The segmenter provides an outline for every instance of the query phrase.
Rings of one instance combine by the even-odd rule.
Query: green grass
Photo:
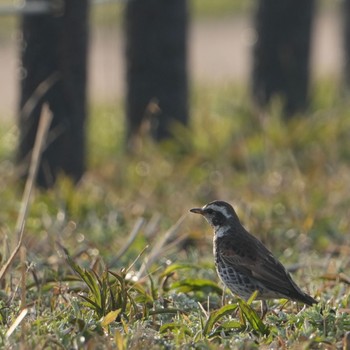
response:
[[[57,349],[82,348],[154,349],[291,348],[340,348],[344,334],[350,330],[349,254],[350,204],[349,194],[350,153],[348,104],[340,98],[333,84],[323,83],[316,87],[312,106],[307,114],[286,123],[280,116],[280,105],[276,100],[265,119],[260,119],[253,113],[243,89],[228,85],[217,89],[199,87],[194,90],[191,107],[192,117],[190,129],[177,134],[175,143],[156,145],[145,134],[140,141],[144,147],[131,156],[124,152],[124,128],[122,107],[92,106],[88,130],[89,171],[76,189],[66,178],[61,178],[56,187],[48,192],[35,191],[25,229],[23,258],[12,265],[1,284],[0,301],[0,347],[48,348]],[[214,199],[224,199],[233,203],[246,227],[259,236],[283,263],[294,268],[293,276],[300,286],[321,301],[317,306],[306,308],[281,300],[269,301],[271,311],[264,320],[260,320],[259,304],[251,299],[247,304],[226,292],[223,305],[222,288],[214,270],[210,227],[200,217],[188,215],[188,209]],[[2,201],[0,216],[0,257],[2,266],[17,242],[14,233],[22,192],[11,157],[15,151],[17,132],[13,126],[0,124],[0,194]],[[24,309],[27,313],[7,338],[6,334]],[[122,251],[132,231],[135,239]]]

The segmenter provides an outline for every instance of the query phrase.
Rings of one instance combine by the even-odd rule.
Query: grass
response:
[[[243,13],[249,13],[253,8],[254,3],[250,0],[249,1],[235,0],[223,0],[216,2],[209,0],[192,0],[188,2],[188,6],[191,17],[203,19],[204,18],[220,19],[224,17],[239,15]],[[123,13],[124,6],[124,2],[105,4],[97,6],[93,6],[91,14],[93,23],[96,23],[100,25],[111,24],[117,22],[121,22]]]
[[[62,177],[55,188],[47,192],[35,191],[26,223],[21,253],[1,282],[0,303],[0,347],[41,349],[98,348],[139,349],[148,347],[153,349],[294,348],[341,348],[344,335],[350,330],[349,245],[350,215],[349,184],[350,143],[348,133],[350,122],[348,107],[331,84],[323,83],[316,86],[312,106],[306,114],[288,122],[282,121],[279,102],[275,101],[265,119],[260,119],[253,113],[243,89],[228,85],[220,88],[196,88],[193,93],[191,128],[177,133],[175,143],[156,145],[146,136],[141,139],[143,149],[130,156],[124,153],[124,128],[122,107],[92,106],[88,131],[89,171],[76,189],[68,180]],[[260,237],[283,263],[292,269],[294,278],[302,288],[320,301],[318,305],[308,308],[278,299],[268,302],[271,310],[264,320],[260,319],[259,304],[252,299],[246,303],[223,290],[215,273],[212,255],[211,230],[203,220],[188,213],[188,209],[219,198],[233,203],[246,227]],[[0,240],[1,266],[6,261],[18,240],[14,235],[21,199],[22,185],[17,181],[15,167],[10,157],[15,150],[16,130],[13,126],[2,124],[0,128],[0,172],[2,207],[0,214]]]

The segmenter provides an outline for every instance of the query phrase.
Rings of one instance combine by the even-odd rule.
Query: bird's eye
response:
[[[215,212],[211,209],[207,209],[206,211],[208,214],[212,214]]]

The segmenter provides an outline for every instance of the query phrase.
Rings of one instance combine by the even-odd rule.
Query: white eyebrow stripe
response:
[[[204,207],[204,209],[208,209],[209,208],[222,213],[226,218],[231,216],[228,212],[226,208],[221,206],[219,206],[215,204],[212,204],[206,207]]]

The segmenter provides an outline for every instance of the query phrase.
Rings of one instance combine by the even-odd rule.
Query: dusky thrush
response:
[[[224,285],[228,287],[233,293],[246,300],[251,296],[253,292],[258,291],[257,299],[263,301],[263,306],[267,307],[264,300],[284,298],[304,303],[310,306],[318,302],[299,288],[285,268],[262,243],[262,242],[252,235],[242,226],[238,217],[232,206],[226,202],[222,201],[213,201],[201,208],[194,208],[190,210],[193,213],[201,214],[214,229],[213,248],[216,269],[219,276]]]

